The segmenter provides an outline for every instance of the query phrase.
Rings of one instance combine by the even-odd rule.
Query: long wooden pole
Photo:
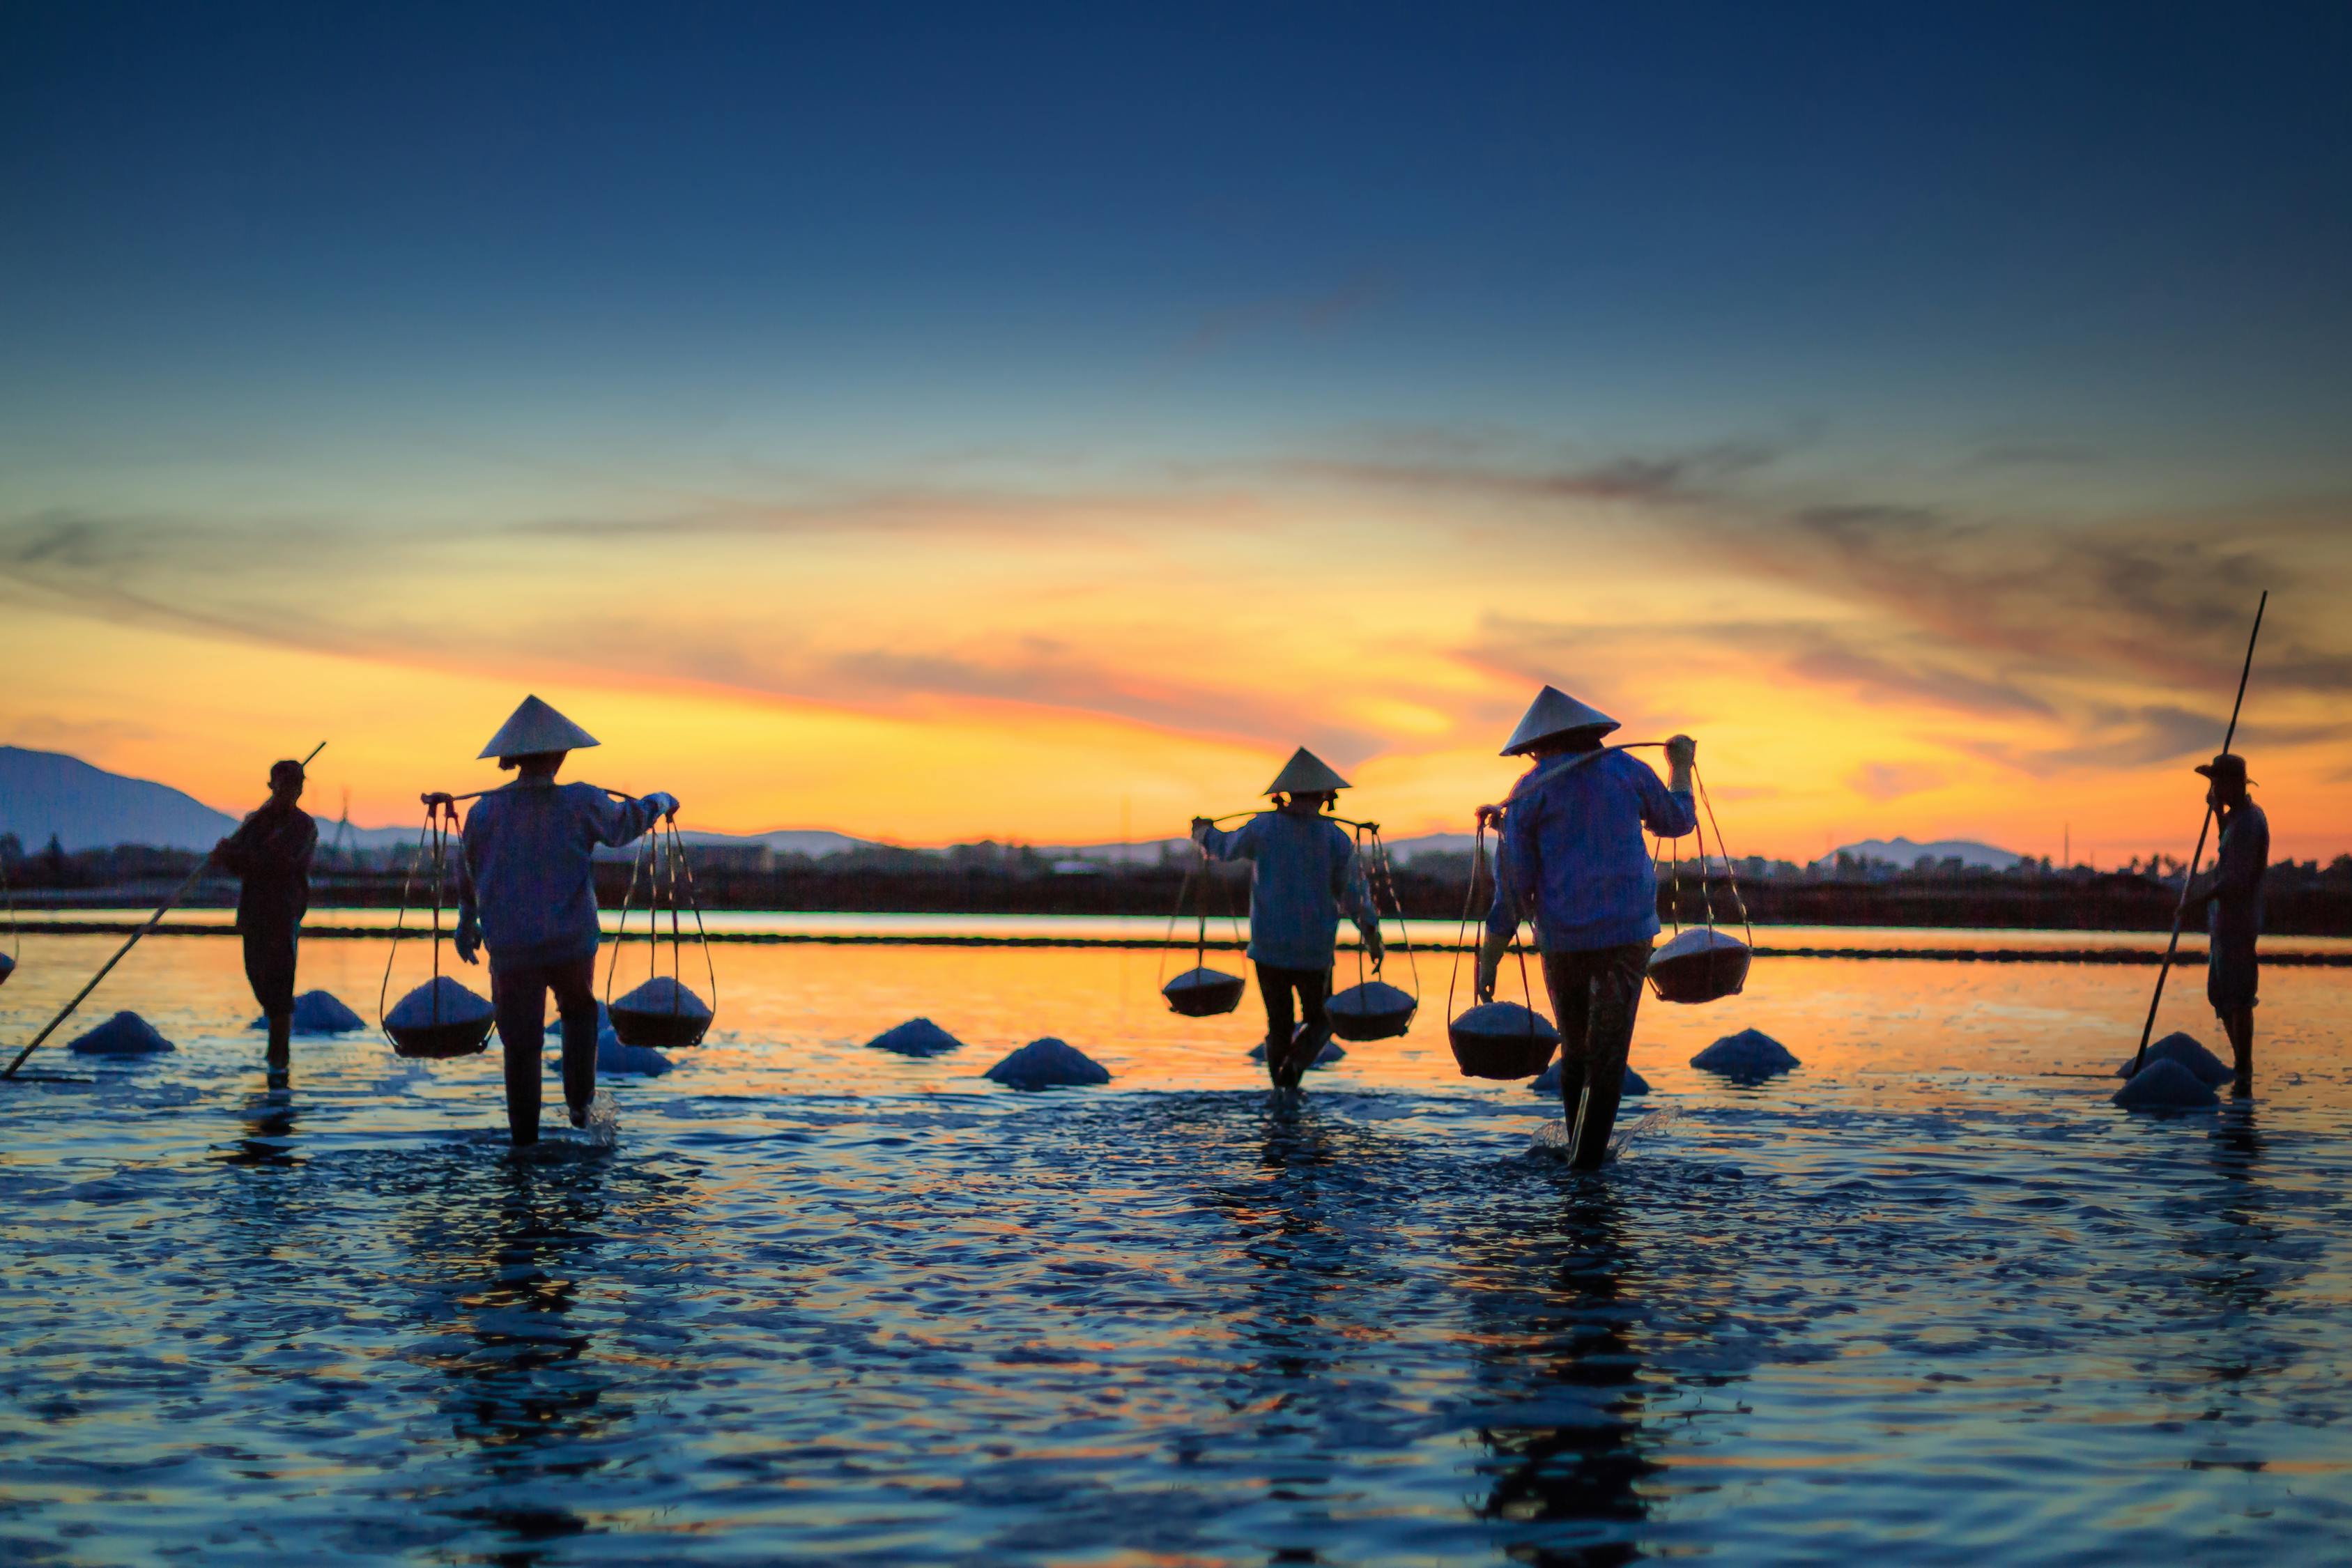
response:
[[[0,1076],[0,1080],[13,1079],[25,1060],[59,1027],[141,939],[152,930],[204,874],[210,865],[209,855],[105,963],[90,980],[15,1058]]]
[[[2196,847],[2176,910],[2169,940],[2155,986],[2133,1067],[2135,1077],[2142,1068],[2167,979],[2181,934],[2189,899],[2216,811],[2209,796]],[[2267,602],[2267,590],[2261,596],[2242,671],[2241,679],[2221,750],[2227,753],[2232,743],[2251,671],[2251,666]]]
[[[139,941],[151,931],[203,876],[210,867],[213,857],[208,853],[180,886],[159,905],[149,920],[134,931],[79,993],[65,1006],[0,1073],[0,1080],[14,1079],[22,1065],[79,1007]],[[328,743],[323,740],[302,762],[305,768]]]

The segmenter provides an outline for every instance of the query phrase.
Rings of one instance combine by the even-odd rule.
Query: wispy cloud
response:
[[[1864,764],[1846,777],[1847,785],[1871,800],[1883,803],[1937,788],[1950,780],[1949,771],[1930,763],[1874,763]]]

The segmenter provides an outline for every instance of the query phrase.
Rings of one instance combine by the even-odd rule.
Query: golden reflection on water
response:
[[[747,944],[718,947],[719,1016],[708,1045],[672,1054],[700,1092],[973,1092],[978,1074],[1007,1051],[1041,1036],[1060,1037],[1105,1064],[1123,1089],[1248,1089],[1263,1083],[1263,1069],[1246,1058],[1265,1031],[1254,988],[1232,1015],[1192,1020],[1168,1012],[1157,986],[1182,961],[1147,950]],[[1975,1095],[1984,1079],[2109,1071],[2134,1048],[2154,971],[2137,967],[1863,959],[1759,959],[1745,994],[1697,1008],[1644,999],[1631,1061],[1657,1088],[1677,1093],[1734,1093],[1685,1063],[1715,1037],[1753,1026],[1788,1044],[1803,1063],[1786,1089],[1835,1083],[1844,1094],[1895,1093],[1906,1102]],[[253,1012],[233,944],[214,938],[150,938],[52,1041],[52,1048],[123,1006],[140,1012],[185,1047],[213,1051],[242,1044]],[[2348,983],[2336,970],[2274,968],[2263,974],[2258,1055],[2267,1090],[2335,1080],[2336,1002]],[[1444,1037],[1447,966],[1435,959],[1423,968],[1420,1012],[1408,1037],[1349,1046],[1346,1061],[1314,1074],[1309,1084],[1434,1089],[1488,1098],[1524,1091],[1460,1078]],[[26,1038],[118,944],[108,937],[27,937],[23,967],[0,994],[0,1038]],[[303,946],[301,987],[326,987],[373,1020],[387,946],[371,940],[319,940]],[[917,1015],[930,1017],[966,1042],[966,1050],[931,1060],[909,1060],[863,1048],[880,1031]],[[2203,1005],[2201,970],[2175,971],[2158,1033],[2181,1028],[2218,1045],[2220,1037]],[[390,1052],[378,1037],[300,1041],[295,1065],[325,1053]],[[393,994],[425,977],[424,955],[403,944]],[[496,1047],[484,1056],[432,1069],[445,1079],[495,1073]],[[47,1047],[31,1067],[70,1071],[69,1056]],[[482,990],[484,971],[459,966],[453,973]]]

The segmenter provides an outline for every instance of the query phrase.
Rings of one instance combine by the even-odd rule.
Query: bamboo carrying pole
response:
[[[160,904],[150,918],[130,936],[85,986],[68,1002],[63,1009],[21,1050],[0,1075],[0,1080],[14,1079],[24,1063],[78,1008],[138,942],[156,926],[211,867],[212,856],[208,853],[181,885]],[[323,740],[301,763],[305,769],[327,743]]]
[[[2171,929],[2170,937],[2155,985],[2133,1067],[2134,1077],[2141,1070],[2169,970],[2179,942],[2189,896],[2216,811],[2209,798]],[[2250,637],[2236,697],[2221,749],[2226,753],[2232,744],[2251,671],[2251,666],[2267,602],[2267,589],[2262,595]]]

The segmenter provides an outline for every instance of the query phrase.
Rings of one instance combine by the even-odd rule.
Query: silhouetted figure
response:
[[[2189,890],[2188,903],[2207,910],[2209,940],[2208,996],[2233,1049],[2237,1094],[2252,1092],[2252,1018],[2258,990],[2258,941],[2263,922],[2262,888],[2269,859],[2270,836],[2265,813],[2250,799],[2244,758],[2224,752],[2195,770],[2209,779],[2208,800],[2221,816],[2221,831],[2214,868]]]
[[[1594,1169],[1605,1160],[1657,920],[1654,868],[1643,830],[1671,837],[1692,832],[1696,822],[1691,786],[1696,742],[1679,734],[1667,742],[1671,784],[1626,751],[1607,751],[1602,741],[1619,723],[1591,707],[1546,685],[1501,752],[1535,759],[1503,806],[1480,806],[1479,821],[1499,823],[1502,832],[1495,896],[1481,943],[1477,974],[1478,1000],[1492,1001],[1500,962],[1523,919],[1534,921],[1560,1040],[1560,1084],[1571,1164]]]
[[[1336,824],[1322,819],[1348,782],[1302,746],[1265,792],[1276,801],[1276,810],[1254,816],[1236,831],[1219,830],[1208,818],[1193,819],[1192,837],[1215,860],[1248,859],[1253,863],[1248,955],[1254,962],[1267,1017],[1266,1066],[1276,1087],[1293,1089],[1332,1037],[1327,1012],[1339,921],[1343,909],[1357,925],[1367,950],[1377,963],[1384,952],[1375,907],[1351,837]],[[1294,1024],[1293,996],[1305,1029]]]
[[[546,1001],[552,991],[562,1018],[563,1089],[572,1126],[583,1126],[595,1090],[597,1018],[593,973],[600,938],[593,877],[593,853],[598,846],[625,847],[678,807],[675,796],[660,794],[617,803],[594,785],[554,782],[568,752],[601,743],[537,697],[527,698],[480,754],[519,775],[512,784],[478,798],[463,824],[457,952],[469,963],[488,946],[497,1026],[502,1046],[509,1131],[515,1145],[534,1144],[539,1135]]]
[[[270,799],[215,847],[213,858],[242,879],[236,916],[247,977],[268,1024],[267,1067],[273,1078],[289,1072],[299,926],[308,906],[310,868],[318,841],[314,820],[296,805],[307,782],[301,763],[281,759],[269,771]]]

